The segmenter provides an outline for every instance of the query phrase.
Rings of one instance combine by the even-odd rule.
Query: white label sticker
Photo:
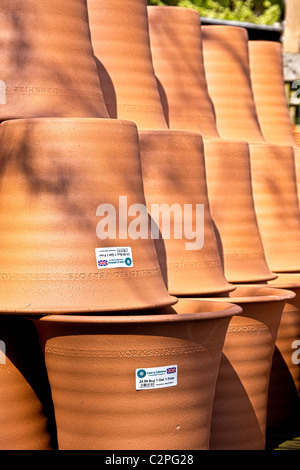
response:
[[[141,390],[154,389],[173,386],[177,385],[177,381],[178,365],[172,365],[171,366],[167,366],[151,368],[142,368],[136,369],[136,390]]]
[[[119,247],[113,248],[96,248],[95,253],[96,251],[96,257],[97,265],[98,269],[113,268],[120,268],[133,267],[133,263],[132,252],[130,247]]]

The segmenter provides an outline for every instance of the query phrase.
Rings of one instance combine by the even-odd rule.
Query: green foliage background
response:
[[[203,17],[222,19],[227,20],[249,22],[259,24],[271,25],[283,19],[284,11],[284,0],[148,0],[148,5],[169,5],[178,6],[196,9]]]

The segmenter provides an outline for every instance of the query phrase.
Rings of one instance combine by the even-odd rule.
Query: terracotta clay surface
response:
[[[252,181],[255,206],[260,231],[268,263],[274,272],[298,272],[300,264],[300,217],[295,170],[294,152],[292,147],[288,146],[258,144],[251,146],[251,163]]]
[[[1,315],[0,320],[0,444],[1,450],[53,450],[56,445],[56,434],[54,422],[53,408],[49,384],[38,337],[34,327],[31,322],[19,316]]]
[[[285,85],[282,47],[280,43],[271,41],[249,41],[249,56],[251,80],[255,103],[261,128],[265,139],[269,142],[281,145],[289,145],[293,147],[294,151],[294,160],[299,198],[300,190],[300,159],[299,140],[297,126],[293,128],[289,111]],[[292,86],[292,91],[298,98],[297,84],[297,80]]]
[[[44,351],[55,411],[59,449],[64,450],[109,450],[208,449],[212,406],[215,387],[226,331],[232,315],[240,314],[241,308],[231,304],[184,300],[180,300],[176,306],[142,315],[90,316],[71,315],[49,316],[34,320]],[[138,369],[169,367],[176,368],[177,385],[162,388],[148,387],[137,391],[136,376]]]
[[[160,218],[155,218],[156,226],[158,226],[160,238],[155,240],[156,249],[165,282],[169,292],[175,295],[198,295],[210,293],[226,292],[234,290],[234,286],[229,284],[225,278],[211,216],[207,191],[203,145],[202,136],[196,132],[143,130],[139,132],[141,162],[146,202],[149,212],[153,218],[153,207],[162,207]],[[171,221],[171,228],[170,232],[165,231],[170,227],[163,221],[167,214]],[[203,217],[198,211],[197,206],[203,206]],[[165,211],[162,204],[166,205]]]
[[[4,313],[52,313],[82,311],[125,310],[139,308],[153,308],[172,304],[177,301],[168,294],[163,281],[152,237],[132,239],[127,226],[136,218],[129,214],[122,237],[119,223],[120,197],[125,196],[128,208],[135,204],[141,204],[146,207],[142,182],[137,128],[133,122],[104,119],[45,119],[6,121],[0,125],[1,150],[0,233],[0,261],[2,273],[0,288],[0,310]],[[113,248],[128,247],[132,249],[132,265],[102,270],[95,250],[99,248]],[[110,223],[107,228],[109,238],[103,240],[103,231],[98,235],[99,224],[105,220],[107,205],[116,212],[116,231]]]
[[[253,282],[274,277],[267,264],[257,222],[252,192],[249,148],[247,142],[221,139],[217,129],[214,108],[207,87],[203,58],[201,31],[201,19],[199,13],[191,8],[148,6],[148,11],[151,48],[155,73],[162,90],[162,101],[166,118],[171,129],[200,132],[203,137],[207,184],[210,207],[226,278],[231,282]]]
[[[267,142],[283,145],[295,146],[295,141],[290,117],[289,113],[283,73],[283,53],[281,43],[273,41],[248,41],[249,51],[250,75],[256,108],[261,129],[264,137]]]
[[[270,288],[274,288],[286,289],[292,291],[297,295],[294,298],[287,301],[283,312],[277,337],[271,372],[268,405],[268,418],[267,422],[269,426],[280,426],[293,420],[300,415],[300,369],[298,361],[299,356],[300,322],[300,273],[281,273],[276,281],[269,281]]]
[[[0,29],[2,33],[0,49],[0,77],[1,81],[0,112],[0,120],[30,117],[56,117],[61,116],[108,117],[94,59],[88,20],[86,0],[46,0],[39,2],[32,0],[23,0],[21,6],[19,0],[2,0],[0,7]]]
[[[242,307],[243,313],[232,318],[226,335],[216,388],[212,419],[210,445],[210,450],[264,450],[266,438],[267,404],[270,373],[277,334],[283,310],[286,303],[295,297],[295,293],[287,290],[247,285],[241,285],[227,297],[221,296],[218,301],[229,301]]]
[[[148,6],[148,14],[151,50],[154,69],[161,91],[163,108],[169,127],[173,129],[199,131],[204,137],[220,137],[216,125],[214,108],[208,92],[205,75],[201,38],[201,19],[199,14],[196,10],[178,7],[166,6]]]
[[[148,26],[147,5],[147,0],[87,0],[91,37],[105,100],[110,117],[131,120],[137,123],[139,129],[163,129],[167,128],[159,93],[154,73],[150,47]]]
[[[258,224],[268,264],[271,270],[275,272],[295,272],[300,270],[300,216],[297,189],[297,181],[293,147],[285,145],[271,144],[264,139],[260,127],[254,99],[250,75],[250,69],[248,45],[248,37],[246,29],[234,26],[203,26],[202,31],[204,61],[208,87],[215,109],[218,129],[222,137],[229,139],[239,139],[249,141],[251,170],[255,208],[257,214]]]

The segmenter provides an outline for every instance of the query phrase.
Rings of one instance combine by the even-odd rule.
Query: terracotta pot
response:
[[[283,145],[291,145],[294,149],[295,166],[298,189],[298,194],[300,199],[300,156],[298,132],[296,125],[293,129],[289,111],[287,96],[286,97],[282,47],[280,43],[271,41],[249,41],[249,55],[251,79],[255,102],[260,124],[264,137],[268,142]],[[268,76],[272,78],[270,83]],[[293,92],[297,95],[297,89]]]
[[[106,104],[110,117],[131,120],[137,123],[139,129],[166,129],[167,125],[165,120],[152,62],[148,27],[147,4],[146,0],[94,0],[87,0],[92,42],[96,59],[100,79]]]
[[[79,117],[108,117],[104,102],[93,54],[88,21],[86,0],[46,0],[42,3],[34,0],[23,0],[21,8],[19,0],[2,0],[0,8],[0,28],[2,35],[0,50],[0,73],[2,89],[1,95],[0,120],[33,117],[57,117],[62,116]]]
[[[268,416],[267,423],[269,427],[274,426],[281,426],[297,419],[300,415],[300,371],[299,362],[300,340],[300,273],[285,274],[281,273],[276,281],[269,282],[271,289],[275,288],[286,289],[294,292],[296,296],[286,302],[279,328],[276,343],[271,372],[268,402]]]
[[[268,264],[272,272],[291,272],[300,270],[300,216],[297,189],[297,181],[293,147],[285,145],[271,144],[266,142],[261,131],[255,105],[250,75],[250,70],[247,32],[244,28],[227,26],[203,26],[202,31],[204,61],[208,87],[215,109],[218,129],[222,137],[229,139],[239,139],[249,141],[251,170],[255,208],[257,214],[258,224]]]
[[[120,450],[175,449],[208,449],[211,414],[215,385],[227,327],[232,315],[240,313],[241,308],[225,303],[213,303],[198,301],[180,300],[176,306],[142,315],[110,316],[83,316],[77,315],[47,316],[34,320],[45,355],[45,360],[52,392],[56,418],[59,450],[87,450],[116,449]],[[153,383],[153,377],[162,379]],[[157,377],[157,368],[161,372]]]
[[[216,126],[214,108],[208,92],[205,75],[201,38],[201,18],[197,11],[189,8],[166,6],[148,6],[148,15],[151,51],[155,74],[162,91],[162,102],[169,127],[173,129],[197,131],[206,137],[220,137]]]
[[[267,265],[256,216],[252,191],[249,149],[247,142],[229,141],[220,138],[217,130],[214,109],[208,91],[204,67],[201,34],[201,19],[197,10],[175,7],[149,6],[148,11],[151,49],[155,73],[165,96],[163,103],[165,112],[171,129],[201,132],[204,138],[204,148],[208,194],[212,216],[219,244],[220,255],[223,261],[225,276],[229,282],[253,282],[274,277]]]
[[[229,284],[225,278],[220,257],[208,200],[202,137],[197,132],[144,130],[139,132],[141,162],[146,202],[149,213],[152,219],[154,228],[157,228],[157,235],[154,240],[162,273],[169,292],[174,295],[198,295],[210,293],[226,292],[234,290],[234,286]],[[160,214],[154,209],[160,207]],[[183,172],[183,162],[187,162],[184,166]]]
[[[205,162],[207,178],[208,194],[212,216],[219,241],[219,250],[224,263],[224,271],[227,281],[237,283],[247,283],[273,279],[277,277],[269,268],[258,222],[259,222],[254,202],[249,149],[247,143],[218,140],[210,140],[205,142]]]
[[[282,48],[281,43],[272,41],[258,41],[248,41],[250,68],[250,74],[255,103],[261,129],[266,141],[271,143],[294,146],[296,145],[293,133],[292,125],[289,113],[288,105],[284,82]]]
[[[2,272],[0,290],[0,311],[8,313],[53,313],[122,310],[141,308],[153,308],[172,304],[177,301],[169,295],[165,287],[159,266],[154,244],[152,237],[133,239],[129,231],[129,223],[136,221],[129,209],[134,204],[143,205],[148,220],[142,182],[137,128],[133,122],[105,119],[71,118],[41,119],[6,121],[0,125],[1,151],[1,203],[0,234],[1,244],[0,261]],[[121,208],[120,197],[125,198],[129,214]],[[118,256],[117,265],[108,249]]]
[[[34,327],[32,323],[19,316],[0,315],[0,379],[1,383],[0,392],[0,450],[51,450],[56,448],[56,431],[54,421],[53,407],[48,379],[38,337]]]
[[[253,94],[250,77],[250,72],[248,46],[248,34],[246,29],[241,27],[233,26],[213,25],[215,26],[202,26],[202,38],[204,62],[208,88],[214,107],[216,115],[218,131],[223,138],[231,140],[243,140],[249,142],[263,142],[264,140],[259,124],[256,108],[254,103]]]
[[[246,285],[239,285],[234,293],[218,298],[220,302],[229,301],[242,307],[243,313],[232,318],[226,335],[216,388],[213,408],[210,444],[210,450],[263,450],[265,446],[268,392],[270,373],[276,338],[283,310],[286,302],[295,297],[295,293],[287,290]],[[210,300],[217,301],[216,297]]]
[[[294,153],[292,147],[288,146],[258,144],[251,147],[251,163],[252,181],[255,206],[259,227],[268,264],[274,272],[298,272],[300,264],[300,217],[295,170]]]

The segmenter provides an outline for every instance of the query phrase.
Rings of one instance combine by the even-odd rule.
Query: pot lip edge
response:
[[[136,324],[159,323],[176,323],[194,321],[200,321],[221,319],[238,315],[242,313],[242,307],[233,303],[225,302],[218,302],[206,301],[209,303],[222,304],[220,309],[195,313],[171,314],[148,314],[141,315],[97,315],[93,316],[89,315],[74,315],[70,314],[54,315],[51,314],[39,317],[37,316],[26,315],[25,317],[37,324],[45,323],[84,324],[105,324],[109,325],[116,324]],[[202,302],[202,299],[189,299],[187,299],[190,301],[194,300]]]

